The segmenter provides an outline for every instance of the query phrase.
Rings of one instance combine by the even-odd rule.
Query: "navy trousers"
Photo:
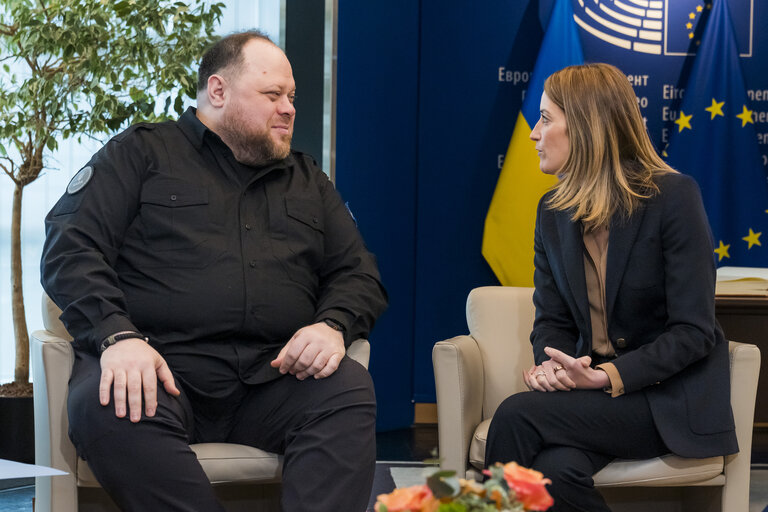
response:
[[[638,459],[652,458],[669,452],[654,424],[651,412],[644,394],[634,393],[614,398],[601,390],[574,390],[566,392],[525,392],[510,396],[499,407],[493,417],[488,434],[485,458],[486,466],[499,462],[505,463],[513,461],[541,472],[553,482],[547,488],[555,500],[550,512],[605,512],[610,510],[599,492],[594,487],[592,476],[615,458]]]
[[[229,442],[248,445],[284,455],[282,509],[288,511],[365,511],[369,499],[375,467],[375,428],[376,406],[371,378],[366,369],[345,356],[336,372],[328,378],[299,380],[289,374],[263,384],[235,386],[227,396],[197,404],[194,391],[186,390],[175,380],[182,393],[180,397],[171,397],[158,385],[158,407],[154,418],[143,417],[137,424],[115,416],[113,403],[101,407],[98,398],[100,370],[98,357],[77,352],[71,380],[68,404],[71,437],[79,455],[85,459],[101,484],[122,510],[147,512],[152,510],[195,512],[222,511],[210,484],[189,444],[201,442]]]

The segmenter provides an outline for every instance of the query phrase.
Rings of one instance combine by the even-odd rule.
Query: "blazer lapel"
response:
[[[568,282],[568,286],[573,296],[573,300],[581,316],[581,326],[591,332],[591,324],[589,320],[589,306],[584,269],[584,254],[583,235],[581,229],[581,223],[571,221],[569,211],[559,211],[555,213],[559,239],[561,243],[560,250],[560,258],[563,263],[563,268]]]
[[[645,205],[641,205],[629,219],[621,219],[617,214],[613,217],[610,227],[606,275],[606,317],[611,318],[613,308],[623,276],[626,270],[628,260],[634,244],[645,213]]]

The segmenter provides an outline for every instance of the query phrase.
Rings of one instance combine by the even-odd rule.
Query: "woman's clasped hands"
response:
[[[606,387],[610,384],[607,375],[604,371],[590,368],[591,358],[587,356],[575,358],[551,347],[547,347],[543,350],[551,358],[540,365],[533,365],[528,371],[522,374],[526,385],[531,390],[544,392],[561,391],[568,391],[572,389],[600,389]]]

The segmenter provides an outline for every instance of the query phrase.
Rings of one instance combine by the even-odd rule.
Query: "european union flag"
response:
[[[698,36],[702,35],[697,29],[711,3],[707,0],[665,0],[664,7],[665,55],[683,55],[697,53]],[[747,56],[751,55],[752,50],[753,0],[728,0],[732,24],[739,54]],[[650,5],[662,3],[651,1]]]
[[[762,267],[768,266],[768,182],[758,147],[753,115],[748,106],[738,50],[729,11],[725,0],[714,0],[705,26],[701,44],[694,61],[679,113],[675,122],[667,153],[667,162],[678,170],[694,177],[701,187],[704,203],[713,233],[718,265]]]

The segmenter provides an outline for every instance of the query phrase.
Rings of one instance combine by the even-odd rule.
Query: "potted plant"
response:
[[[14,381],[0,386],[0,396],[9,395],[9,400],[0,399],[0,424],[13,428],[11,432],[0,432],[0,457],[31,462],[32,441],[27,448],[19,437],[23,432],[32,435],[32,385],[29,381],[29,341],[23,300],[21,250],[21,210],[24,187],[37,179],[46,167],[46,157],[57,148],[59,139],[105,136],[133,122],[163,120],[173,111],[181,115],[185,95],[194,98],[196,93],[196,74],[192,66],[213,39],[213,30],[220,19],[223,3],[207,4],[202,0],[181,1],[157,0],[0,0],[0,168],[14,183],[11,230],[11,299],[16,351]],[[2,448],[3,439],[11,441],[11,448]],[[17,411],[2,411],[4,405]]]

